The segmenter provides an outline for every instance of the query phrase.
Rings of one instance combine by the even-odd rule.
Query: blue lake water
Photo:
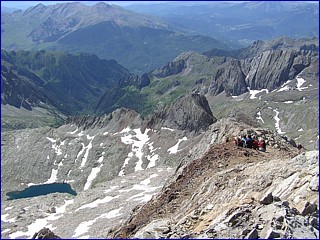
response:
[[[31,186],[21,191],[16,191],[5,193],[8,197],[7,201],[8,200],[11,200],[23,198],[27,198],[44,195],[57,192],[62,193],[68,193],[72,195],[76,196],[77,194],[71,187],[69,184],[65,183],[51,183],[53,184],[49,184],[37,185]]]

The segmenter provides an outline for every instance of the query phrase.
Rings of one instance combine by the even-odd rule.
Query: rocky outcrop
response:
[[[186,67],[186,62],[184,59],[180,59],[180,60],[175,61],[167,63],[167,64],[160,68],[153,71],[152,73],[155,77],[164,78],[168,76],[177,74],[182,72]]]
[[[212,124],[217,121],[213,115],[206,99],[203,95],[196,94],[192,94],[186,96],[179,99],[174,103],[166,106],[154,114],[151,118],[147,123],[147,127],[155,129],[160,129],[163,127],[174,129],[182,130],[188,132],[193,132],[197,133],[205,130]]]
[[[41,230],[33,235],[32,239],[60,239],[62,238],[58,236],[48,228],[42,228]]]
[[[230,59],[228,64],[222,68],[219,68],[216,73],[213,77],[212,81],[210,82],[209,91],[211,94],[216,95],[224,91],[225,91],[228,96],[231,95],[239,95],[243,93],[247,92],[247,85],[245,80],[246,78],[245,74],[242,71],[241,66],[239,61],[234,59]]]
[[[130,85],[135,86],[140,89],[149,85],[150,83],[150,79],[148,74],[146,73],[145,73],[141,75],[131,75],[121,80],[121,87]]]

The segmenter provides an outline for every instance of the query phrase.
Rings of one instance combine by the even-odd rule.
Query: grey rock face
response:
[[[246,77],[241,68],[241,66],[240,61],[232,59],[230,59],[228,64],[222,68],[218,68],[216,75],[213,76],[213,80],[211,81],[209,89],[211,94],[216,95],[224,91],[225,91],[228,96],[231,95],[239,95],[247,91]]]
[[[203,95],[196,94],[192,94],[185,97],[180,98],[174,103],[168,106],[166,106],[162,109],[155,113],[147,123],[148,128],[160,129],[164,127],[181,130],[189,132],[199,132],[205,130],[212,124],[217,121],[212,114],[211,110],[206,99]]]
[[[241,68],[246,77],[246,85],[251,89],[267,89],[271,91],[282,84],[288,80],[292,79],[298,74],[305,68],[311,64],[312,58],[317,59],[318,57],[316,52],[310,51],[284,50],[269,50],[271,51],[266,51],[252,58],[245,59],[241,61],[242,68]]]

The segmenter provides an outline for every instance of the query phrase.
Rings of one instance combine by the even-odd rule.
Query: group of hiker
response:
[[[247,135],[243,135],[240,137],[236,137],[234,140],[234,144],[239,147],[252,148],[256,150],[263,151],[265,152],[266,150],[266,142],[263,140],[265,139],[260,139],[260,141],[255,137],[257,136],[250,136],[252,135],[245,136]]]

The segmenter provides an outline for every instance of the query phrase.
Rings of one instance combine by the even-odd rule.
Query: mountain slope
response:
[[[197,51],[205,51],[214,48],[230,49],[227,45],[211,37],[197,35],[195,36],[190,36],[175,32],[171,26],[156,17],[134,13],[116,6],[103,3],[98,3],[93,6],[86,6],[81,3],[66,3],[46,6],[40,4],[23,12],[20,12],[4,15],[1,27],[3,31],[2,38],[2,48],[9,50],[45,49],[66,51],[76,53],[86,52],[95,54],[102,58],[109,59],[115,59],[131,71],[140,73],[145,72],[160,66],[182,52],[190,50]]]
[[[62,124],[65,117],[62,113],[62,109],[60,109],[58,103],[54,100],[45,95],[41,89],[30,81],[28,81],[25,77],[16,75],[12,70],[9,70],[6,66],[2,65],[1,76],[1,124],[2,130],[26,128],[31,127],[32,128],[42,126],[56,126]]]
[[[85,54],[76,55],[60,52],[47,52],[43,50],[35,52],[22,51],[14,52],[7,52],[3,51],[2,58],[7,61],[12,65],[12,69],[16,70],[19,75],[26,75],[32,73],[31,79],[37,86],[42,88],[47,95],[59,103],[68,114],[83,111],[85,106],[103,94],[104,90],[116,86],[120,79],[131,74],[125,68],[118,64],[113,60],[100,60],[97,56]]]
[[[2,51],[2,82],[1,101],[2,105],[7,105],[2,115],[8,115],[8,126],[9,128],[11,116],[16,110],[10,107],[30,110],[30,112],[24,110],[24,114],[29,115],[35,114],[32,110],[36,107],[53,108],[58,114],[70,115],[91,112],[90,105],[97,101],[102,94],[108,89],[114,88],[122,79],[131,75],[126,69],[113,60],[100,60],[97,56],[85,54],[75,55],[62,52],[48,52],[44,50],[33,52],[26,51],[10,52]],[[32,126],[35,125],[31,122],[20,123],[21,127],[25,124]],[[55,124],[61,123],[61,119]],[[53,114],[47,113],[48,117]]]

